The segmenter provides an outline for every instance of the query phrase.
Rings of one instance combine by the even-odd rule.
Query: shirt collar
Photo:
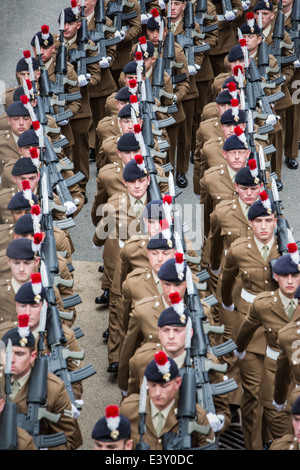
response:
[[[171,409],[175,401],[175,399],[164,409],[163,410],[159,410],[154,404],[150,398],[151,417],[152,418],[153,418],[160,412],[161,412],[165,420],[166,420]]]
[[[290,301],[292,301],[294,304],[296,308],[298,304],[298,300],[293,298],[294,299],[290,299],[285,296],[281,291],[279,288],[279,295],[284,308],[286,310],[289,306]]]
[[[274,242],[274,235],[271,240],[266,244],[262,243],[255,237],[254,238],[255,241],[260,252],[261,252],[263,246],[266,245],[267,245],[269,249],[269,253],[270,252]]]

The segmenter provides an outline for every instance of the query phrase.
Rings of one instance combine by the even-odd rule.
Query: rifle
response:
[[[209,50],[210,48],[209,44],[205,43],[197,45],[194,44],[194,38],[204,39],[205,35],[203,33],[199,33],[195,30],[194,9],[193,3],[191,1],[187,1],[184,13],[184,28],[185,34],[176,34],[176,41],[183,49],[185,53],[188,65],[195,67],[195,54],[205,52]]]
[[[277,60],[280,73],[282,69],[282,65],[292,63],[297,59],[296,54],[292,53],[290,55],[282,56],[282,49],[284,48],[292,52],[294,47],[293,44],[289,44],[284,41],[285,32],[284,28],[284,24],[285,18],[284,14],[282,11],[282,0],[280,0],[278,6],[278,10],[275,22],[272,36],[273,38],[273,45],[270,45],[270,52]]]
[[[52,92],[56,95],[59,102],[58,111],[60,111],[58,116],[55,116],[56,122],[70,119],[74,115],[70,110],[65,110],[66,103],[76,100],[80,100],[82,97],[80,91],[73,93],[65,93],[65,85],[67,84],[73,86],[77,86],[77,81],[73,81],[68,78],[67,73],[67,50],[64,39],[64,9],[61,13],[60,22],[60,44],[56,56],[55,71],[56,77],[56,81],[52,83]]]
[[[229,21],[235,19],[237,10],[233,10],[232,5],[230,0],[221,0],[222,6],[223,15],[217,15],[218,22],[219,21]],[[229,13],[233,14],[232,15],[232,17],[228,19],[227,20],[228,14]],[[234,14],[234,18],[233,16]]]
[[[207,0],[197,0],[196,6],[195,9],[195,22],[199,25],[200,29],[204,34],[207,33],[212,32],[218,29],[218,25],[216,21],[214,24],[208,25],[204,25],[206,19],[210,20],[214,20],[216,16],[212,15],[208,15],[207,12]]]
[[[292,28],[288,31],[292,40],[294,44],[294,46],[295,54],[298,60],[300,59],[300,6],[299,2],[295,1],[294,1],[292,9],[292,14],[291,18],[292,22]]]
[[[107,4],[106,15],[113,21],[114,29],[118,31],[125,31],[126,27],[122,27],[122,22],[127,21],[136,17],[137,17],[137,13],[135,11],[124,13],[123,10],[125,6],[131,7],[135,4],[126,0],[117,0],[115,1],[109,1]]]
[[[179,392],[178,410],[176,416],[178,420],[178,430],[177,434],[171,432],[163,434],[163,450],[182,450],[186,449],[201,450],[205,450],[207,446],[201,447],[193,447],[191,433],[196,432],[204,435],[208,435],[210,431],[210,426],[199,425],[196,420],[197,415],[196,408],[196,384],[195,371],[191,365],[191,320],[189,317],[186,326],[185,346],[186,354],[184,371],[180,371],[180,375],[182,376],[182,381]],[[213,442],[208,446],[208,450],[217,449],[215,442]]]
[[[203,308],[196,287],[191,279],[190,270],[188,270],[187,284],[188,282],[186,305],[192,316],[192,323],[194,332],[192,340],[192,357],[195,371],[197,394],[198,402],[207,413],[211,412],[215,414],[215,409],[213,396],[228,393],[234,390],[238,387],[234,379],[218,383],[210,383],[209,370],[213,370],[225,373],[227,369],[227,364],[219,364],[215,363],[210,359],[208,359],[207,354],[210,353],[215,356],[219,357],[232,352],[235,348],[235,344],[232,339],[220,344],[211,347],[208,333],[220,334],[224,334],[224,325],[220,326],[214,326],[210,325],[204,313]]]
[[[287,245],[290,241],[291,238],[289,224],[287,220],[283,215],[283,210],[282,202],[280,199],[275,180],[274,178],[271,178],[271,183],[273,198],[273,202],[275,206],[276,213],[277,219],[277,224],[276,233],[278,249],[279,253],[283,254],[287,253]]]
[[[46,290],[46,296],[48,304],[46,325],[47,335],[47,343],[51,351],[50,354],[46,356],[49,369],[50,372],[61,378],[65,384],[66,389],[72,403],[76,408],[80,408],[81,406],[76,400],[73,392],[72,385],[75,382],[83,380],[95,374],[96,372],[92,365],[88,365],[79,369],[70,372],[68,369],[67,360],[69,358],[82,360],[84,357],[84,351],[71,351],[64,346],[67,340],[66,340],[55,301],[55,295],[53,291],[53,283],[51,274],[45,262],[41,260],[41,267],[42,283]]]
[[[146,433],[145,419],[146,417],[146,410],[147,388],[147,380],[145,376],[144,376],[140,391],[139,416],[140,414],[139,429],[140,439],[136,446],[136,450],[150,450],[150,445],[144,442],[143,437]]]
[[[159,33],[158,51],[158,55],[155,62],[152,79],[152,87],[154,96],[161,102],[161,97],[165,97],[172,100],[175,95],[167,93],[164,89],[165,85],[164,80],[164,70],[165,62],[162,55],[162,48],[164,28],[164,23],[161,19]],[[176,103],[172,105],[167,107],[166,113],[176,113],[177,109]]]
[[[61,415],[60,413],[57,414],[47,411],[47,383],[48,365],[46,357],[37,357],[29,379],[29,386],[27,398],[28,411],[27,415],[19,413],[17,417],[18,426],[26,430],[33,438],[35,444],[38,449],[53,447],[61,445],[67,442],[67,440],[64,432],[47,435],[40,434],[41,420],[45,419],[53,423],[57,423],[60,419]]]
[[[77,38],[77,43],[78,47],[74,49],[69,49],[68,53],[69,57],[69,61],[73,64],[76,64],[76,69],[78,77],[79,76],[83,75],[87,80],[90,79],[90,75],[87,70],[87,65],[98,62],[102,59],[101,54],[99,54],[89,57],[87,55],[87,51],[97,51],[98,49],[96,45],[90,44],[89,40],[89,36],[87,24],[87,20],[85,16],[85,9],[84,0],[81,0],[81,26],[78,31]]]
[[[121,42],[121,38],[117,36],[112,38],[105,38],[105,32],[115,32],[115,28],[107,26],[106,21],[105,8],[103,0],[97,0],[95,8],[95,17],[96,31],[92,30],[88,32],[90,39],[97,45],[98,51],[102,59],[107,57],[107,52],[106,48],[117,44]]]
[[[17,450],[18,446],[17,425],[17,404],[10,401],[10,395],[12,391],[11,380],[12,375],[11,372],[12,344],[10,337],[6,347],[5,357],[6,355],[5,364],[5,387],[6,401],[3,409],[0,415],[0,450]],[[0,353],[2,348],[0,346]]]
[[[273,68],[269,66],[269,47],[265,41],[262,41],[258,49],[258,68],[261,75],[264,79],[263,87],[272,89],[280,84],[284,83],[285,79],[283,76],[278,77],[270,82],[269,77],[269,72],[275,73],[280,72],[279,67]]]
[[[166,37],[165,37],[163,54],[165,69],[171,78],[172,82],[174,88],[176,84],[180,82],[188,79],[187,73],[183,73],[179,75],[174,75],[173,70],[174,68],[178,69],[182,69],[184,63],[177,63],[175,60],[175,37],[172,31],[171,12],[171,3],[169,0],[168,4],[167,15],[167,29],[168,31]]]

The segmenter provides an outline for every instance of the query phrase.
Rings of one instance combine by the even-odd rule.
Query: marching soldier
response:
[[[151,450],[163,450],[162,442],[164,433],[171,432],[177,432],[178,428],[178,422],[175,411],[178,406],[178,398],[177,393],[181,384],[181,379],[176,362],[161,351],[156,354],[145,370],[145,375],[148,387],[148,396],[146,399],[146,421],[145,419],[146,432],[144,436],[144,441],[150,445]],[[131,436],[133,440],[133,447],[134,449],[140,440],[139,425],[139,402],[140,396],[137,394],[133,394],[123,400],[120,408],[120,412],[129,418],[131,425]],[[214,442],[214,432],[210,429],[209,433],[206,437],[197,432],[192,434],[193,443],[193,447],[201,447],[210,442]],[[204,425],[209,426],[209,422],[205,411],[196,403],[197,417],[197,423]],[[164,374],[164,369],[160,364],[160,359],[164,364],[169,363],[169,374]]]
[[[270,262],[273,259],[279,258],[279,254],[274,233],[277,223],[274,205],[266,197],[265,192],[261,192],[259,200],[252,204],[248,212],[249,225],[252,229],[251,235],[246,238],[240,238],[232,243],[226,255],[225,262],[219,277],[222,304],[219,308],[220,322],[226,324],[222,320],[222,310],[232,312],[232,337],[235,342],[237,332],[256,296],[263,291],[275,291],[278,283],[272,277]],[[262,416],[262,408],[260,404],[260,387],[261,379],[264,369],[263,365],[266,345],[262,327],[257,330],[248,346],[246,362],[240,361],[240,370],[243,392],[241,407],[243,427],[243,432],[246,449],[261,449],[261,434],[257,431],[261,428]],[[239,293],[234,292],[234,288],[240,274]]]

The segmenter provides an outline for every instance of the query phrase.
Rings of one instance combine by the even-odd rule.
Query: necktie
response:
[[[291,299],[287,308],[286,312],[290,320],[291,320],[293,314],[295,310],[295,306],[292,300]]]
[[[158,415],[158,419],[156,429],[157,436],[160,436],[162,430],[164,426],[164,419],[163,415],[159,410]]]
[[[143,205],[142,201],[140,200],[136,200],[134,204],[135,206],[135,212],[138,217],[140,214],[141,209]]]
[[[13,400],[19,391],[21,387],[19,382],[16,380],[15,379],[12,383],[12,392],[10,398]]]
[[[267,245],[263,245],[261,252],[264,260],[265,262],[268,257],[268,247]]]

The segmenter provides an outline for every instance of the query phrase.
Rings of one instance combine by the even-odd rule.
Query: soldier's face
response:
[[[298,443],[300,444],[300,415],[292,415],[292,424],[294,432],[294,434],[296,438]]]
[[[223,152],[223,155],[229,167],[233,170],[237,172],[238,171],[242,168],[245,167],[247,159],[250,153],[250,151],[241,149],[236,149],[238,150],[232,150]]]
[[[31,366],[34,362],[36,358],[36,351],[31,349],[27,347],[22,347],[14,346],[12,347],[11,368],[13,378],[17,380],[27,374],[30,370]]]
[[[159,41],[159,30],[151,30],[147,29],[147,35],[150,41],[155,45],[157,45]]]
[[[22,216],[30,212],[30,209],[26,210],[21,210],[22,209],[18,210],[15,210],[11,211],[12,216],[14,223]]]
[[[261,36],[254,34],[245,34],[243,36],[246,41],[246,45],[249,53],[250,55],[254,53],[257,49],[262,40]]]
[[[254,235],[260,242],[265,244],[269,242],[272,238],[277,224],[277,219],[276,219],[274,214],[271,214],[273,215],[262,217],[257,217],[251,221],[249,221],[249,224],[252,229]]]
[[[130,152],[121,151],[117,150],[117,152],[122,161],[125,165],[135,157],[136,153],[136,151],[128,151]]]
[[[164,250],[160,250],[158,249],[156,250],[147,250],[148,254],[149,262],[150,266],[154,271],[157,274],[160,268],[167,260],[175,257],[175,249]]]
[[[164,349],[167,355],[173,358],[178,356],[185,351],[185,340],[186,328],[184,327],[166,325],[159,328],[159,336],[160,342]]]
[[[23,175],[13,176],[13,179],[18,188],[19,192],[23,190],[22,185],[22,181],[28,181],[31,189],[33,191],[35,190],[38,184],[40,177],[40,173],[38,172],[36,173],[29,174]]]
[[[285,8],[292,8],[294,1],[295,0],[282,0],[282,7]]]
[[[21,156],[27,158],[31,158],[30,150],[33,148],[36,148],[38,156],[40,155],[40,149],[32,145],[28,145],[30,146],[20,147],[19,148],[19,152]]]
[[[159,233],[160,231],[161,233],[161,226],[158,220],[154,219],[145,219],[145,218],[143,219],[147,230],[148,235],[149,233],[150,238]]]
[[[294,295],[300,284],[300,272],[299,274],[295,274],[281,275],[274,274],[274,277],[278,284],[280,289],[283,294],[284,295],[289,298],[294,298]]]
[[[139,199],[144,196],[147,190],[150,181],[149,177],[145,176],[144,178],[141,178],[134,181],[127,182],[123,181],[128,190],[129,194],[133,197],[137,199]]]
[[[130,80],[137,80],[137,75],[135,74],[124,74],[124,77],[125,85],[123,85],[128,87],[129,85]]]
[[[37,259],[31,260],[22,260],[7,258],[7,262],[11,270],[12,275],[16,280],[18,283],[22,284],[31,280],[31,274],[35,273],[39,262]]]
[[[54,45],[47,48],[40,46],[41,58],[43,62],[44,63],[48,62],[52,57],[52,56],[55,51],[55,47]],[[37,48],[33,47],[33,51],[36,58],[37,56],[36,49]]]
[[[159,383],[148,381],[148,393],[150,398],[156,407],[160,410],[162,410],[169,406],[174,399],[176,395],[176,393],[180,386],[181,382],[181,378],[177,377],[169,382],[163,383]]]
[[[16,135],[19,136],[24,132],[30,129],[32,122],[31,117],[29,116],[13,116],[9,118],[8,119],[8,123],[10,127],[12,132]]]
[[[216,103],[216,107],[219,115],[221,117],[223,113],[227,110],[231,108],[231,105],[229,104],[222,104]]]
[[[248,205],[252,205],[258,198],[259,194],[262,190],[263,186],[263,184],[259,184],[251,187],[242,185],[240,184],[235,184],[236,191],[243,202]]]
[[[16,75],[19,85],[21,85],[23,84],[23,80],[29,80],[31,79],[29,71],[19,71],[21,72],[16,72]],[[40,75],[40,71],[36,70],[34,70],[34,79],[37,81]]]
[[[96,0],[85,0],[84,4],[85,6],[85,15],[87,16],[91,14],[94,10],[96,4]],[[81,6],[81,0],[77,0],[77,4],[80,9]]]
[[[221,124],[221,128],[224,134],[225,139],[226,139],[232,135],[234,135],[234,130],[236,126],[236,124],[228,125],[230,124]],[[238,126],[243,130],[245,130],[246,126],[246,124],[244,123],[238,124]]]
[[[43,303],[41,302],[37,304],[25,304],[17,302],[16,303],[16,311],[18,315],[21,315],[25,314],[29,315],[29,323],[28,325],[31,330],[33,330],[38,327],[40,319],[40,315]]]
[[[184,281],[180,283],[172,283],[164,280],[160,280],[164,298],[167,303],[171,306],[172,304],[169,298],[170,294],[176,293],[177,291],[181,299],[183,299],[185,294],[186,288],[186,281]]]
[[[238,66],[238,65],[242,67],[244,71],[244,69],[245,61],[243,60],[237,60],[233,62],[230,62],[231,71],[233,71],[234,67]]]
[[[121,130],[122,134],[127,134],[125,133],[133,132],[134,130],[134,125],[132,119],[128,118],[119,118],[119,126]]]
[[[75,22],[71,23],[65,23],[64,28],[65,28],[64,33],[64,37],[66,40],[70,40],[74,38],[77,34],[79,27],[80,29],[81,23],[79,22]]]
[[[175,22],[179,20],[183,15],[185,7],[185,2],[174,0],[176,1],[171,1],[171,18],[173,22]]]
[[[270,11],[266,10],[259,10],[253,14],[257,23],[259,24],[259,15],[261,19],[262,28],[264,29],[269,26],[269,25],[272,21],[274,18],[274,13]]]

